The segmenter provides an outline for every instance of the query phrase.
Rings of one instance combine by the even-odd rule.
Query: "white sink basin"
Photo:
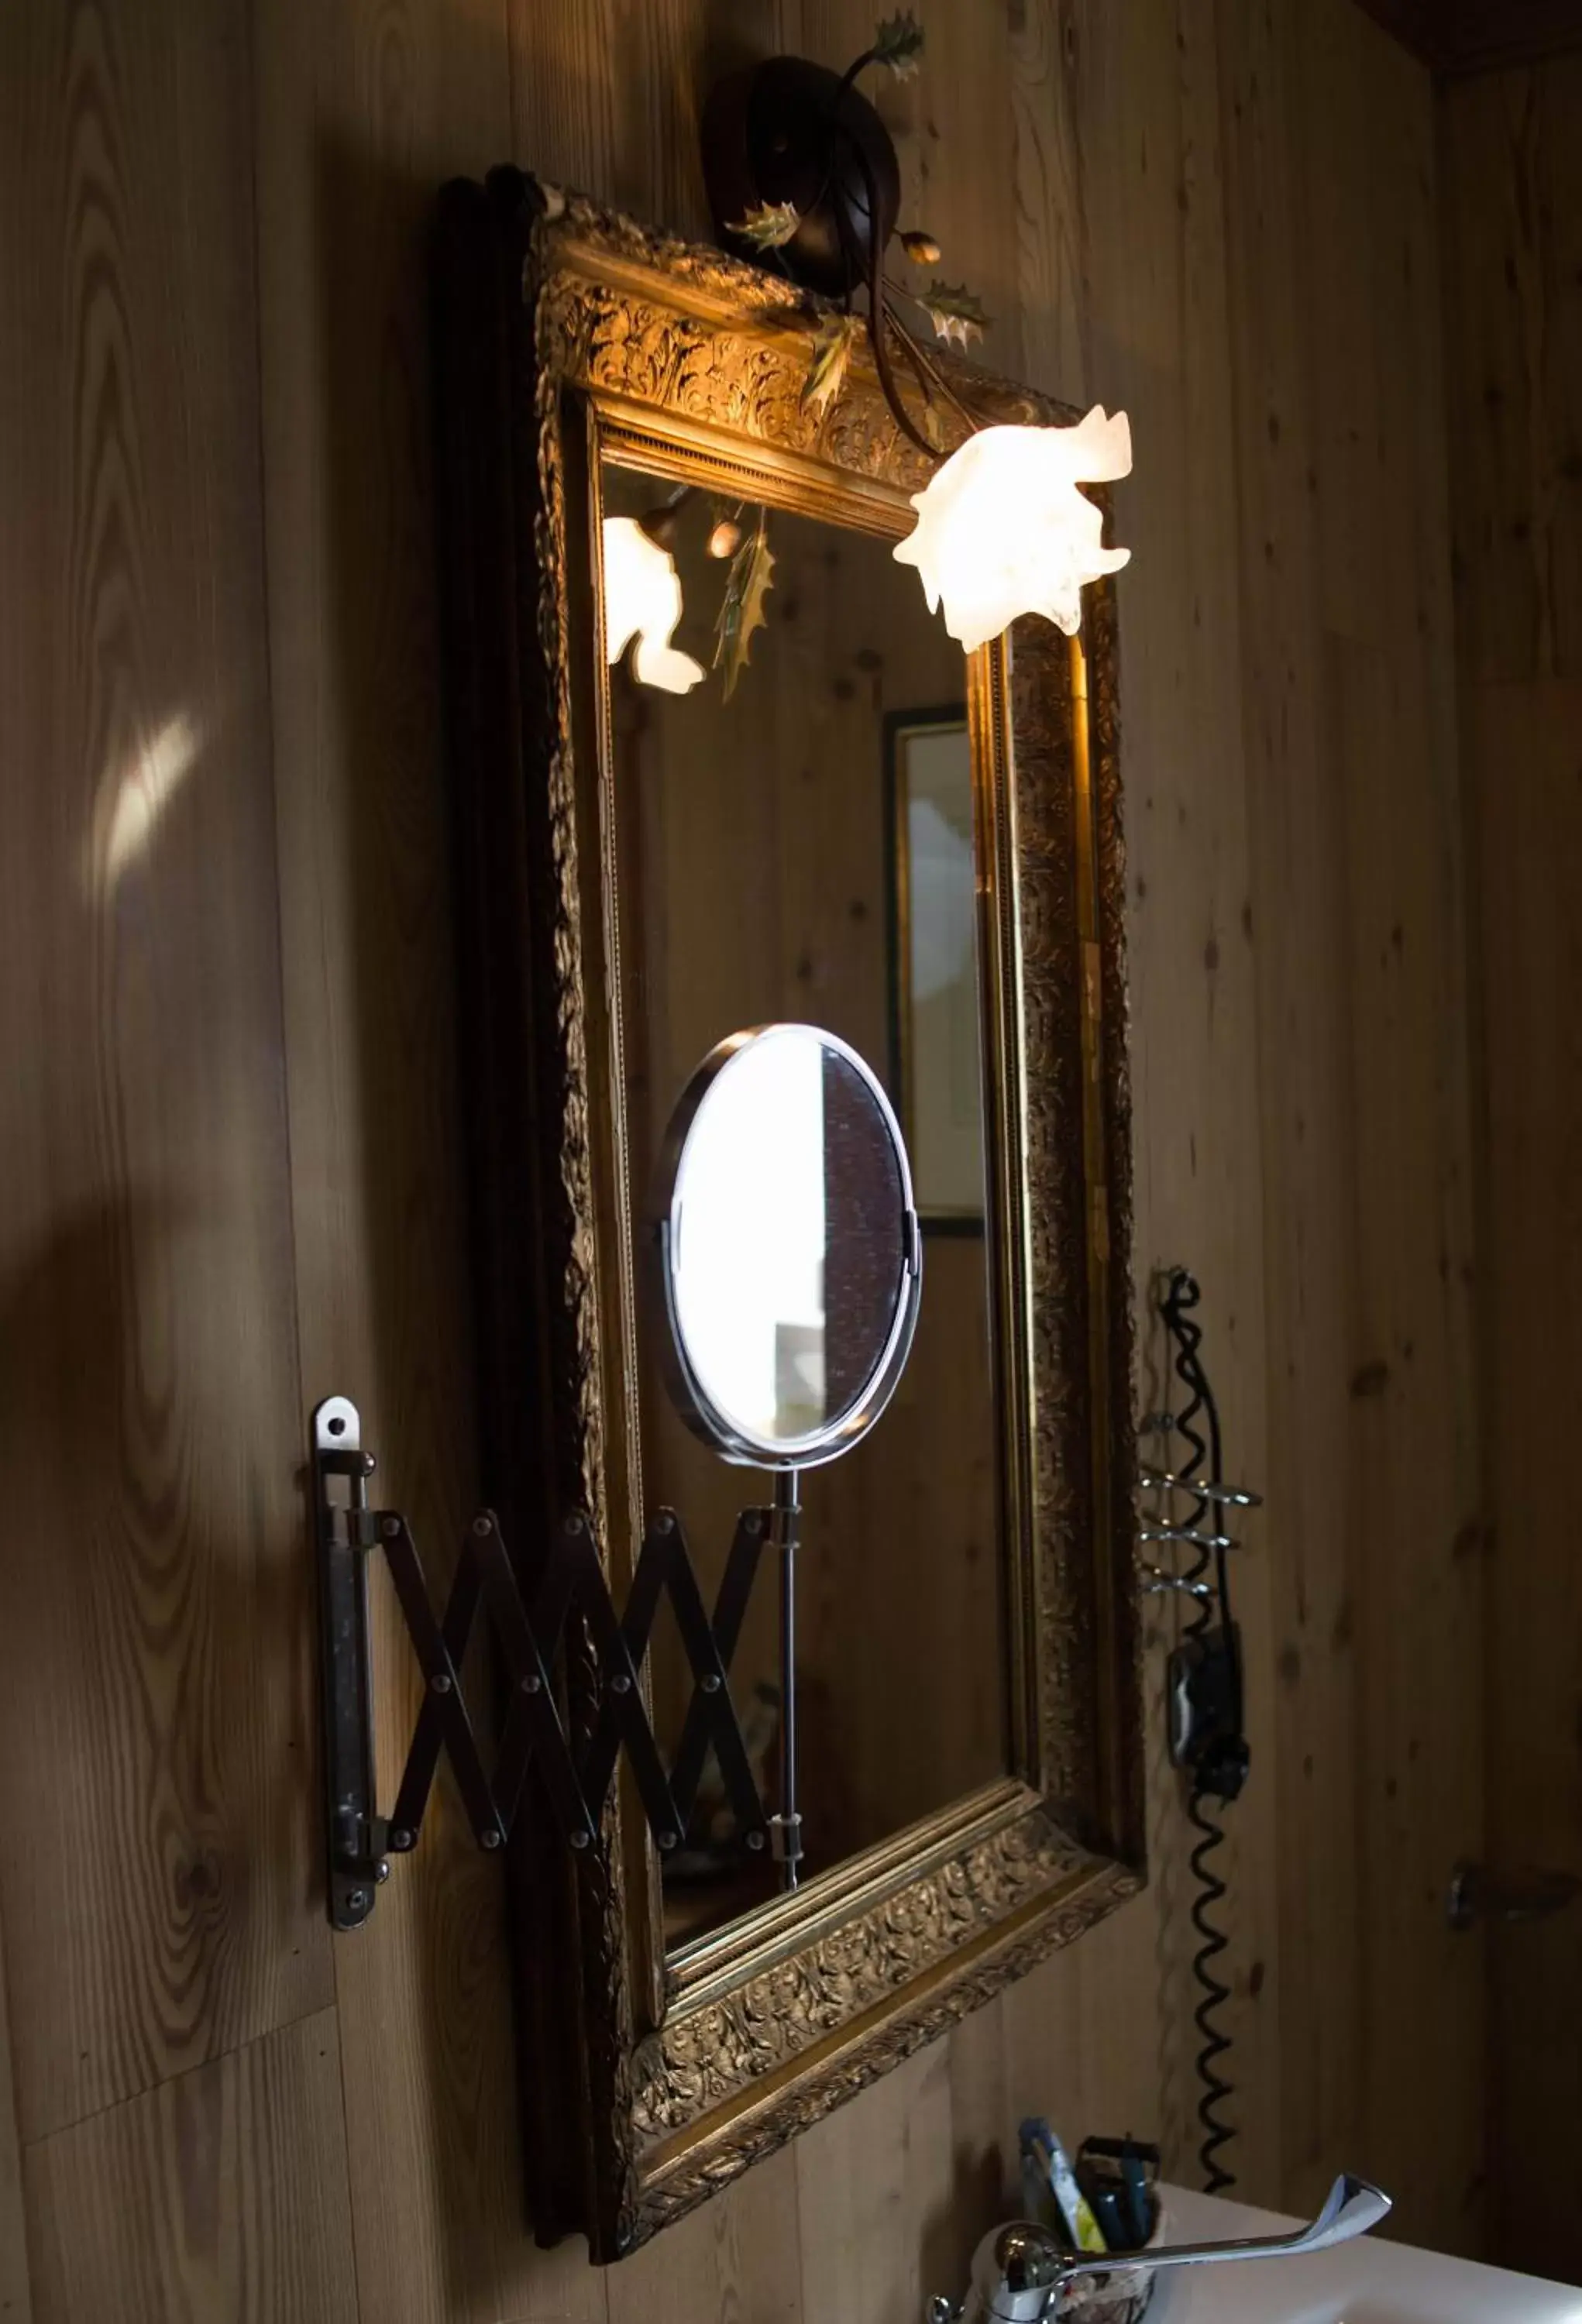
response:
[[[1146,2324],[1582,2324],[1582,2291],[1383,2241],[1376,2233],[1332,2251],[1288,2260],[1244,2263],[1170,2272],[1160,2277]],[[1294,2232],[1302,2222],[1170,2186],[1165,2191],[1170,2241],[1184,2243]]]

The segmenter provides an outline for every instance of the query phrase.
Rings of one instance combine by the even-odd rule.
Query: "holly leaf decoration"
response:
[[[838,314],[823,317],[815,332],[810,367],[800,398],[803,407],[822,417],[839,392],[861,330],[861,320],[856,316]]]
[[[771,585],[774,558],[768,545],[766,516],[761,515],[757,529],[741,546],[732,561],[717,623],[714,667],[724,671],[724,696],[728,701],[747,662],[753,635],[767,622],[763,602]]]
[[[726,230],[758,251],[782,247],[794,237],[801,223],[800,214],[791,202],[756,204],[741,220],[729,224]]]
[[[911,11],[881,21],[877,26],[873,52],[873,60],[885,65],[898,79],[905,80],[917,75],[924,45],[924,32]]]
[[[955,287],[936,280],[921,301],[938,338],[948,344],[953,342],[965,348],[970,341],[982,336],[991,319],[978,298],[963,285]]]

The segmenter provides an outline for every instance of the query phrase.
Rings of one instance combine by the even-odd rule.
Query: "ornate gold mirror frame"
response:
[[[897,1838],[667,1958],[655,1854],[641,1814],[613,1808],[597,1847],[575,1858],[530,1818],[510,1847],[532,2217],[542,2241],[582,2228],[598,2261],[624,2254],[1116,1906],[1144,1877],[1130,1378],[1129,1163],[1115,609],[1108,585],[1090,588],[1080,643],[1031,618],[966,665],[979,826],[981,947],[990,991],[991,1170],[1010,1632],[1012,1773]],[[896,538],[929,472],[859,364],[822,415],[801,402],[814,315],[791,286],[709,248],[684,245],[510,171],[444,197],[437,276],[460,955],[479,1336],[482,1484],[530,1584],[534,1545],[572,1508],[591,1512],[618,1601],[642,1536],[633,1392],[633,1258],[626,1208],[606,692],[597,617],[600,455]],[[988,420],[1067,421],[1067,410],[940,357]],[[567,1674],[572,1720],[591,1715],[597,1674],[585,1647]]]

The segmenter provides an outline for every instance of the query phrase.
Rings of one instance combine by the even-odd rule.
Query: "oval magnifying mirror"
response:
[[[661,1174],[660,1238],[672,1353],[671,1385],[686,1420],[728,1460],[782,1471],[818,1466],[851,1449],[885,1407],[910,1353],[921,1293],[921,1245],[905,1145],[885,1092],[865,1060],[832,1033],[791,1022],[736,1033],[710,1052],[686,1089],[670,1125]]]
[[[861,1056],[832,1033],[789,1022],[736,1033],[710,1052],[688,1085],[669,1126],[661,1172],[660,1240],[670,1332],[671,1390],[688,1424],[730,1461],[774,1471],[772,1536],[780,1563],[779,1809],[768,1818],[783,1886],[795,1888],[803,1851],[797,1782],[795,1563],[799,1538],[800,1473],[851,1450],[885,1407],[910,1353],[921,1297],[921,1248],[905,1144],[884,1090]]]

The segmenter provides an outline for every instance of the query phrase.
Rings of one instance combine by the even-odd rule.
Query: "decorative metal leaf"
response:
[[[801,404],[822,416],[840,390],[863,325],[856,316],[839,314],[824,317],[818,325],[814,338],[810,364],[800,398]]]
[[[717,620],[714,667],[724,670],[724,698],[730,699],[741,673],[747,664],[752,637],[766,622],[764,604],[775,560],[768,546],[766,515],[761,514],[757,529],[741,546],[732,562]]]
[[[947,343],[954,342],[964,347],[973,339],[981,336],[992,319],[976,296],[964,286],[952,286],[936,280],[920,303],[925,308],[937,337]]]
[[[767,250],[784,246],[794,237],[801,223],[800,215],[792,202],[785,201],[778,203],[761,203],[751,209],[743,219],[726,226],[729,233],[759,250]]]
[[[874,46],[874,60],[886,65],[898,79],[911,78],[918,72],[924,44],[924,32],[911,10],[879,22]]]

